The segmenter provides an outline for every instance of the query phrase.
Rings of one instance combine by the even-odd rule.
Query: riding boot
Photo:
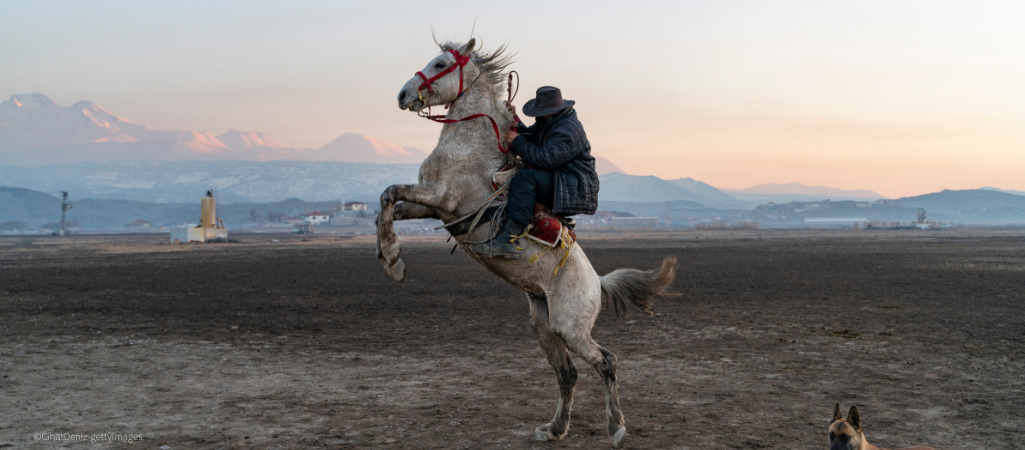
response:
[[[474,252],[483,256],[496,257],[501,257],[513,259],[518,259],[520,254],[520,249],[516,241],[524,234],[525,226],[516,224],[510,220],[507,220],[504,226],[499,231],[494,238],[484,243],[472,244],[468,247]]]

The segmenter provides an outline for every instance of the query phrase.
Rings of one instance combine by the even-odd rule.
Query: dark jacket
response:
[[[518,130],[521,134],[512,141],[510,148],[513,153],[521,157],[525,163],[536,169],[553,172],[555,180],[553,212],[560,215],[593,214],[597,208],[599,181],[595,167],[595,160],[590,154],[590,146],[583,128],[573,108],[569,107],[555,114],[547,120],[539,118],[533,126],[526,127],[519,123]]]

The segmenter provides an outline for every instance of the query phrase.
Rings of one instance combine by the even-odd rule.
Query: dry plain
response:
[[[0,447],[158,448],[606,448],[602,389],[597,375],[582,363],[569,437],[553,444],[531,441],[532,428],[551,419],[557,396],[557,383],[529,329],[525,296],[481,269],[438,237],[406,237],[402,242],[409,276],[404,284],[393,283],[373,257],[373,237],[232,235],[239,243],[170,245],[165,234],[0,238]],[[887,447],[921,444],[943,449],[1011,449],[1025,444],[1025,229],[960,230],[934,231],[704,231],[631,234],[582,233],[580,242],[600,275],[619,267],[654,268],[665,255],[677,255],[680,265],[673,289],[683,296],[659,303],[655,316],[601,317],[593,333],[598,342],[618,355],[621,399],[629,432],[623,448],[757,448],[802,449],[828,448],[826,433],[834,403],[859,406],[870,442]],[[139,435],[138,443],[62,441],[56,438],[105,434]]]

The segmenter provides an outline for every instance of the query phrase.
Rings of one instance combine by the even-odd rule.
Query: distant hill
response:
[[[0,223],[20,221],[35,227],[47,222],[59,221],[61,212],[61,200],[57,197],[46,193],[33,190],[13,187],[0,186]]]
[[[680,201],[691,201],[707,206],[729,206],[737,203],[735,199],[703,183],[690,179],[667,181],[654,176],[643,176],[627,175],[620,173],[611,173],[600,176],[600,182],[599,201],[608,202],[652,203],[657,202]]]
[[[993,187],[981,187],[980,190],[984,190],[995,191],[1011,194],[1025,196],[1025,191],[1015,190],[1006,190]]]
[[[840,200],[860,200],[871,201],[885,198],[872,190],[847,190],[825,186],[810,186],[798,183],[788,183],[784,184],[768,183],[741,189],[721,189],[726,193],[738,199],[760,203],[774,202],[781,203],[796,201],[812,201],[829,199]]]
[[[741,205],[734,197],[706,183],[688,177],[672,180],[667,180],[668,182],[680,187],[706,200],[700,203],[713,206],[732,207],[737,207]]]
[[[928,221],[950,223],[957,225],[1025,225],[1025,197],[1001,192],[982,190],[966,190],[958,191],[946,190],[941,192],[906,198],[870,202],[845,200],[833,201],[794,202],[762,205],[745,214],[750,220],[765,224],[800,225],[804,218],[861,217],[873,222],[909,224],[915,220],[919,208],[925,208]]]
[[[898,206],[913,208],[925,208],[930,220],[941,220],[964,224],[991,224],[996,225],[1025,224],[1025,196],[996,191],[979,189],[977,190],[945,190],[941,192],[912,197],[903,198],[888,202]]]

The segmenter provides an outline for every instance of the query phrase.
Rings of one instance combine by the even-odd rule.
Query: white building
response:
[[[343,211],[368,211],[367,204],[362,202],[351,201],[343,204]]]
[[[303,221],[310,224],[315,225],[326,224],[330,222],[330,216],[318,210],[303,216]]]

